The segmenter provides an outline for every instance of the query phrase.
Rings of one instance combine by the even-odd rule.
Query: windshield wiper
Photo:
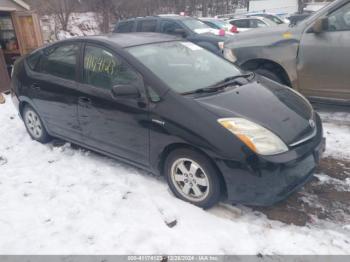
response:
[[[204,88],[200,88],[192,91],[181,93],[183,95],[195,94],[206,93],[212,93],[217,92],[222,89],[224,88],[221,87],[208,87]]]
[[[212,93],[217,92],[224,89],[228,86],[234,83],[237,83],[237,79],[242,78],[244,78],[250,80],[254,78],[255,74],[253,72],[245,74],[239,75],[238,75],[226,78],[223,80],[212,85],[208,87],[202,88],[197,89],[192,91],[181,93],[183,95],[195,94],[206,93]]]
[[[234,83],[237,83],[237,79],[242,78],[246,78],[244,79],[250,80],[254,79],[255,75],[255,73],[251,72],[250,73],[238,75],[230,77],[228,77],[223,80],[216,83],[209,88],[214,88],[225,87],[230,85]]]

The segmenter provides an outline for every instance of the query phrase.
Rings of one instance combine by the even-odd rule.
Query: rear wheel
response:
[[[23,110],[23,117],[24,123],[29,134],[32,138],[33,139],[42,143],[46,143],[50,141],[51,139],[45,128],[41,119],[39,115],[32,107],[27,105]]]
[[[171,190],[177,197],[181,199],[203,208],[210,208],[219,202],[221,195],[221,181],[218,172],[209,159],[205,156],[193,150],[187,149],[177,149],[170,153],[165,164],[165,170],[168,183]]]

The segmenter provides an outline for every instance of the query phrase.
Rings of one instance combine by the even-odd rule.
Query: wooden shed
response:
[[[41,46],[43,42],[39,19],[36,13],[30,10],[30,6],[22,0],[0,0],[0,93],[9,90],[10,84],[10,75],[13,64],[17,58],[32,51],[33,50]]]

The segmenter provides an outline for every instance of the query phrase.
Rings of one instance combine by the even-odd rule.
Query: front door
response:
[[[349,74],[350,62],[350,1],[328,15],[329,25],[327,31],[318,34],[309,32],[304,34],[300,46],[298,62],[298,75],[300,88],[303,94],[310,97],[319,97],[350,101],[350,72]]]
[[[80,141],[81,133],[78,123],[77,110],[77,104],[79,93],[77,89],[78,85],[76,78],[77,78],[78,58],[80,51],[80,43],[75,42],[58,44],[33,54],[28,59],[29,63],[32,67],[28,80],[26,83],[29,94],[28,95],[32,100],[38,112],[45,122],[51,134],[66,138],[73,140]],[[36,59],[40,60],[36,63]]]
[[[109,50],[99,46],[87,44],[85,50],[83,76],[83,80],[80,89],[82,93],[79,99],[78,111],[80,124],[83,132],[84,142],[87,145],[144,166],[149,166],[149,129],[147,125],[149,114],[147,104],[136,99],[117,99],[112,97],[112,87],[119,84],[125,84],[141,86],[143,81],[141,76],[135,71],[121,58]],[[145,90],[140,90],[141,95]]]

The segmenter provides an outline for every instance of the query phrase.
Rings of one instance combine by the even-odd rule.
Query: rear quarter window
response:
[[[36,51],[38,52],[35,52],[28,56],[27,61],[27,63],[31,70],[36,71],[40,70],[39,69],[39,64],[42,54],[40,51]]]

